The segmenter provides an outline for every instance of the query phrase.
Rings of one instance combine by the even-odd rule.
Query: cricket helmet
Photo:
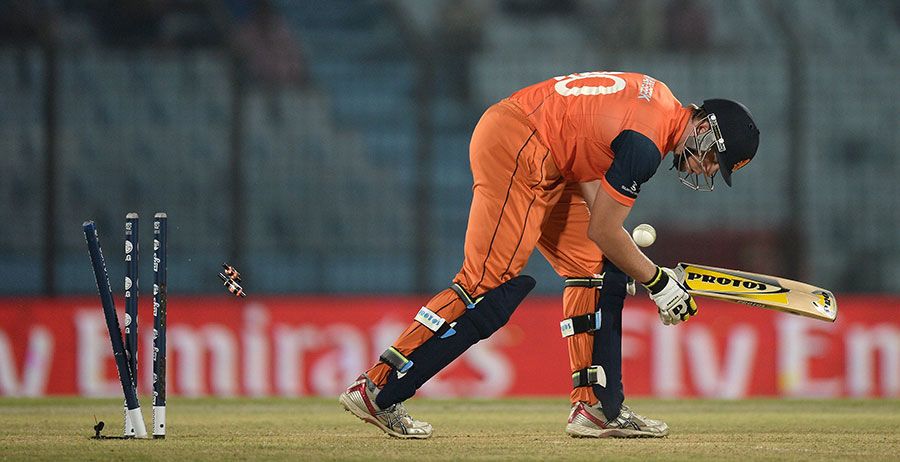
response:
[[[715,133],[715,142],[716,154],[720,172],[727,185],[731,186],[731,176],[733,172],[743,167],[755,156],[759,142],[759,131],[748,109],[741,103],[725,99],[710,99],[704,101],[701,108],[710,120],[713,130],[717,125],[719,133]]]

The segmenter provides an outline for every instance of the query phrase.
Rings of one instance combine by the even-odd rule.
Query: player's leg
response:
[[[417,318],[388,350],[389,361],[381,361],[396,372],[387,376],[384,386],[378,403],[387,405],[407,399],[421,384],[462,352],[449,355],[460,347],[443,346],[434,351],[435,355],[419,352],[420,362],[429,362],[413,374],[409,355],[430,341],[434,344],[452,344],[462,341],[466,336],[448,336],[421,318],[434,319],[444,330],[454,323],[468,322],[464,315],[477,324],[479,338],[485,338],[505,323],[492,322],[480,323],[478,313],[488,309],[507,318],[532,286],[524,280],[515,280],[535,248],[546,213],[560,197],[564,184],[548,150],[540,141],[521,113],[507,104],[501,103],[489,109],[475,128],[470,147],[470,160],[474,185],[464,249],[464,261],[450,288],[440,293],[421,309]],[[369,370],[377,378],[381,378],[384,365]],[[468,340],[476,339],[476,333],[472,333]],[[481,306],[475,305],[484,296]],[[459,325],[453,329],[461,333]],[[425,351],[433,351],[430,344]]]
[[[602,322],[598,309],[603,261],[600,249],[586,236],[591,214],[575,182],[566,186],[562,197],[548,215],[538,247],[559,275],[566,278],[563,294],[563,319],[577,319],[578,334],[565,335],[572,374],[594,364],[594,328]],[[595,404],[599,398],[588,386],[573,387],[570,398],[573,404],[581,401]],[[611,409],[617,408],[618,404],[612,405],[615,401],[622,402],[614,392],[602,393],[609,396],[608,404]],[[620,389],[607,375],[607,381],[611,389]],[[590,326],[582,327],[583,322],[590,320]]]
[[[435,319],[448,325],[464,313],[471,302],[519,273],[530,256],[540,233],[540,227],[550,206],[556,202],[562,193],[563,184],[548,149],[540,142],[521,115],[503,102],[488,109],[474,130],[470,150],[470,162],[474,181],[473,194],[465,240],[463,265],[450,287],[438,293],[418,311],[418,319],[410,324],[392,345],[402,355],[409,354],[434,335],[433,329],[421,322],[421,318]],[[392,368],[386,361],[381,361],[366,372],[378,387],[383,387]],[[389,351],[388,356],[398,356]]]
[[[478,341],[489,337],[506,323],[514,310],[534,286],[535,280],[528,276],[516,276],[481,296],[473,299],[455,283],[453,288],[460,293],[449,306],[462,302],[462,313],[454,318],[441,318],[426,307],[422,307],[416,317],[416,321],[380,356],[380,362],[368,372],[361,375],[338,399],[344,408],[363,420],[376,426],[392,436],[402,438],[429,438],[433,431],[430,424],[412,419],[402,402],[411,397],[427,381]],[[400,345],[412,343],[413,336],[403,335],[411,332],[417,336],[414,326],[424,326],[430,335],[418,345],[410,349]],[[369,376],[385,367],[384,384],[379,387]],[[428,311],[430,315],[422,317],[423,311]],[[443,292],[434,298],[442,297]]]
[[[561,199],[548,215],[538,247],[558,273],[566,279],[563,297],[563,321],[560,328],[567,342],[573,381],[571,396],[572,407],[567,432],[575,436],[664,436],[668,429],[664,423],[645,418],[631,411],[623,405],[624,397],[621,368],[622,313],[626,291],[627,276],[609,261],[603,261],[601,251],[586,235],[590,217],[589,210],[575,185],[568,185]]]
[[[563,185],[548,150],[538,139],[521,114],[503,103],[490,107],[476,127],[469,151],[474,180],[473,197],[466,236],[464,265],[449,288],[437,294],[419,310],[414,320],[381,356],[380,361],[359,380],[371,382],[371,403],[373,409],[389,409],[413,395],[419,387],[473,344],[489,336],[503,325],[534,284],[530,277],[518,276],[535,246],[545,214],[560,196]],[[364,402],[367,396],[357,382],[353,398]]]

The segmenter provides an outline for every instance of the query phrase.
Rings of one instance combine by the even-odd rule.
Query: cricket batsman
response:
[[[644,74],[620,72],[585,72],[556,77],[518,91],[487,109],[473,131],[469,153],[474,186],[466,237],[464,263],[450,285],[417,311],[411,324],[339,398],[342,405],[359,418],[398,438],[429,438],[433,432],[431,424],[413,419],[403,405],[422,385],[479,340],[486,339],[502,327],[535,284],[535,279],[520,273],[536,247],[565,281],[561,330],[567,344],[572,379],[571,410],[565,432],[574,437],[664,437],[669,431],[666,423],[641,416],[625,405],[621,369],[622,310],[629,277],[643,284],[658,307],[659,316],[664,325],[677,324],[697,314],[697,305],[670,269],[656,266],[635,244],[622,226],[644,184],[654,175],[666,154],[672,153],[672,168],[683,185],[698,191],[712,191],[717,172],[730,187],[733,173],[751,161],[758,147],[759,131],[746,107],[732,100],[710,99],[699,105],[683,106],[664,83]]]

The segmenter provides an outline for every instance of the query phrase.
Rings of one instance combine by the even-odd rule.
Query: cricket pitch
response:
[[[573,439],[563,433],[569,408],[566,398],[447,400],[412,399],[406,406],[415,418],[432,422],[436,432],[430,440],[394,440],[344,411],[334,398],[262,399],[190,399],[177,397],[169,400],[169,428],[166,440],[92,440],[94,419],[106,421],[105,436],[122,435],[122,399],[54,398],[1,398],[0,459],[107,460],[386,460],[603,460],[836,460],[895,460],[900,451],[900,400],[814,400],[758,399],[737,401],[636,399],[627,401],[636,412],[668,422],[671,436],[660,439]]]

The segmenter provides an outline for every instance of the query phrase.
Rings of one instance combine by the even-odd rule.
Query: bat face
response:
[[[684,263],[679,263],[677,270],[678,276],[692,295],[702,296],[767,308],[827,321],[834,322],[837,312],[837,302],[831,292],[811,285],[787,279],[727,269]]]

